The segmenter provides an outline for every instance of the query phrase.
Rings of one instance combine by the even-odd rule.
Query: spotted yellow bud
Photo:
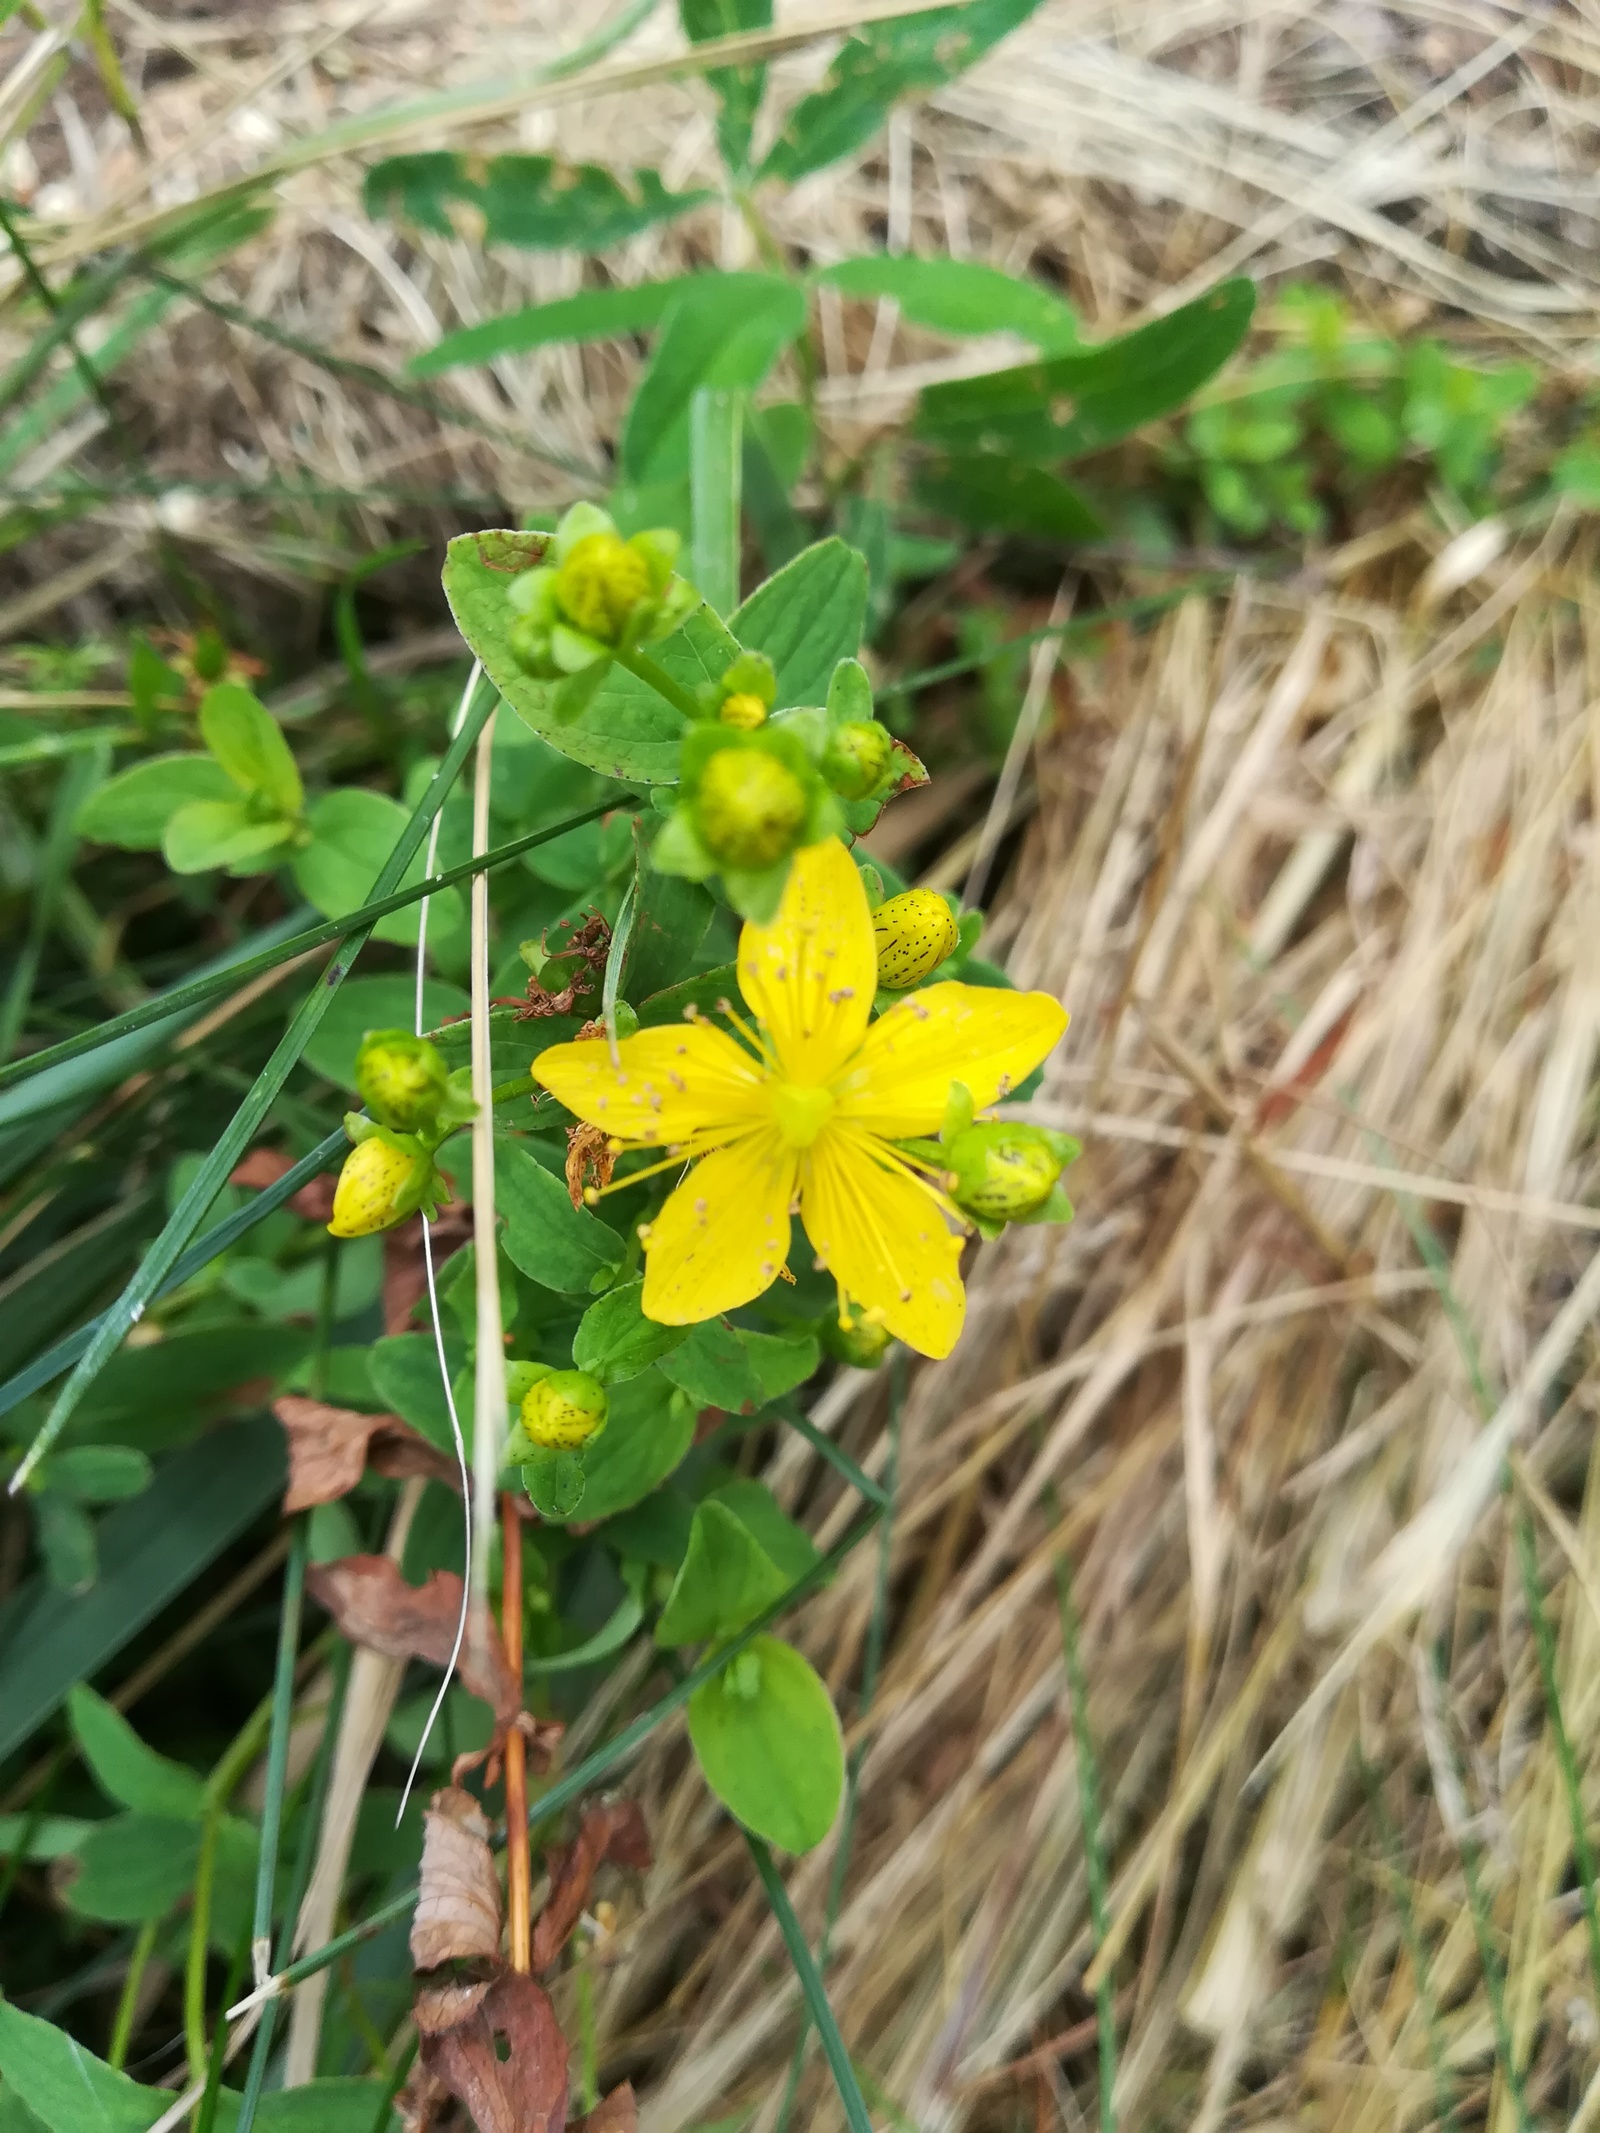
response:
[[[447,1091],[448,1075],[443,1057],[431,1043],[402,1029],[368,1032],[357,1055],[355,1075],[357,1089],[373,1119],[400,1132],[414,1132],[433,1125]]]
[[[394,1225],[419,1206],[433,1171],[428,1159],[398,1147],[377,1134],[354,1147],[345,1160],[335,1191],[333,1214],[327,1228],[334,1237],[347,1239],[373,1234]]]
[[[700,773],[695,800],[695,827],[705,848],[720,866],[749,870],[771,867],[793,850],[806,824],[810,798],[796,770],[773,754],[758,749],[729,747],[712,754]]]
[[[589,1374],[575,1370],[555,1371],[537,1380],[524,1395],[520,1410],[521,1426],[532,1443],[544,1450],[577,1450],[598,1435],[605,1427],[609,1404],[604,1387]]]
[[[822,760],[822,773],[828,784],[846,800],[864,799],[882,784],[891,764],[893,743],[889,730],[874,719],[840,723],[829,733]]]
[[[959,939],[957,922],[945,897],[930,889],[912,889],[885,901],[873,914],[880,986],[890,990],[905,990],[925,978],[955,951]]]
[[[602,643],[616,643],[632,610],[651,595],[651,571],[645,554],[613,532],[594,532],[577,541],[557,570],[555,589],[557,603],[568,620],[579,630]]]
[[[767,720],[767,707],[758,695],[750,692],[735,692],[724,699],[719,708],[718,717],[723,724],[745,731],[754,730]]]
[[[1063,1166],[1062,1139],[1044,1129],[999,1121],[976,1124],[956,1135],[945,1152],[953,1182],[952,1197],[964,1211],[989,1224],[1020,1220],[1039,1212],[1055,1187]]]

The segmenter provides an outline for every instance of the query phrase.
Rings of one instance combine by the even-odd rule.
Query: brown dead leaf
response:
[[[611,1137],[605,1130],[581,1121],[567,1130],[568,1151],[565,1161],[564,1172],[572,1207],[580,1211],[585,1207],[585,1189],[592,1186],[601,1192],[610,1184],[615,1166]]]
[[[637,2133],[638,2123],[637,2101],[630,2083],[623,2083],[603,2097],[595,2108],[585,2116],[571,2122],[568,2133]]]
[[[256,1147],[247,1154],[230,1175],[229,1184],[259,1190],[275,1183],[294,1167],[293,1160],[281,1152]],[[324,1224],[330,1221],[337,1179],[330,1173],[313,1179],[291,1196],[286,1204],[305,1218]]]
[[[466,2107],[479,2133],[564,2133],[568,2088],[568,2049],[547,1994],[531,1976],[503,1969],[488,1986],[425,1988],[418,1996],[415,2011],[422,2065]],[[508,2050],[502,2059],[496,2046],[502,2037]]]
[[[394,2109],[404,2133],[430,2133],[441,2107],[452,2101],[443,2083],[418,2058],[413,2061],[405,2082],[394,2100]]]
[[[436,1570],[420,1588],[407,1584],[392,1557],[362,1554],[311,1567],[306,1584],[313,1598],[330,1613],[347,1639],[392,1658],[420,1658],[442,1668],[450,1664],[462,1602],[462,1580],[452,1572]],[[464,1638],[456,1668],[464,1686],[491,1706],[498,1733],[511,1723],[520,1710],[520,1686],[511,1671],[497,1627],[491,1622],[482,1625],[482,1633]]]
[[[501,1894],[488,1840],[489,1824],[475,1798],[453,1785],[435,1793],[424,1818],[424,1841],[419,1894],[410,1934],[412,1964],[419,1970],[431,1969],[448,1960],[500,1956]]]
[[[535,1925],[531,1957],[533,1970],[543,1972],[556,1960],[587,1905],[597,1869],[604,1860],[643,1870],[651,1864],[651,1847],[641,1811],[635,1801],[624,1800],[590,1809],[584,1816],[576,1842],[550,1860],[551,1887],[549,1897]]]
[[[274,1401],[274,1411],[286,1432],[289,1450],[289,1484],[283,1508],[286,1515],[342,1497],[359,1482],[367,1465],[392,1478],[436,1478],[460,1487],[457,1467],[415,1430],[391,1414],[365,1414],[299,1395],[285,1395]]]

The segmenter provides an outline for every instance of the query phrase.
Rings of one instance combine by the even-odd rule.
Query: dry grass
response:
[[[1094,1947],[1059,1578],[1075,1596],[1111,1878],[1104,1972],[1113,1981],[1122,2127],[1600,2125],[1600,2008],[1567,1799],[1516,1539],[1529,1532],[1587,1822],[1600,1810],[1600,1488],[1592,1327],[1600,1300],[1592,1082],[1600,1009],[1600,622],[1592,531],[1567,522],[1496,555],[1423,514],[1372,528],[1286,585],[1248,581],[1062,666],[1030,774],[1037,805],[996,897],[993,938],[1019,981],[1059,992],[1075,1019],[1034,1114],[1083,1134],[1074,1228],[1018,1233],[980,1256],[958,1357],[914,1376],[901,1419],[884,1669],[862,1740],[861,1809],[828,1981],[848,2039],[874,2083],[918,2129],[1095,2123]],[[1579,374],[1596,322],[1600,13],[1454,0],[1243,11],[1236,0],[1056,0],[970,79],[893,124],[885,151],[772,204],[778,235],[818,260],[881,240],[1057,276],[1102,331],[1228,270],[1331,272],[1392,326],[1436,325]],[[595,466],[632,380],[616,352],[555,350],[441,388],[525,451],[330,380],[310,362],[188,313],[119,388],[174,490],[230,467],[369,492],[392,480],[533,504],[569,491],[540,452]],[[346,114],[536,60],[593,16],[466,2],[156,20],[124,0],[117,27],[132,53],[178,49],[195,71],[139,92],[160,175],[148,185],[110,120],[49,130],[38,205],[59,217],[58,257],[105,216],[221,179]],[[599,2013],[609,2072],[641,2079],[649,2133],[739,2114],[774,2133],[796,2033],[798,1998],[742,1852],[670,1739],[637,1772],[660,1854],[644,1910],[619,1939]],[[573,287],[577,263],[405,240],[361,220],[354,158],[286,178],[277,225],[231,273],[234,298],[321,346],[393,367],[442,328]],[[91,569],[64,612],[80,628],[144,593],[155,516],[293,598],[296,568],[260,538],[260,514],[189,490],[160,506],[109,505],[23,562],[22,584]],[[447,137],[657,162],[678,185],[710,174],[710,121],[692,86],[541,107]],[[919,381],[995,357],[825,313],[826,402],[841,449],[901,408]],[[807,1611],[799,1632],[849,1706],[875,1607],[870,1548]],[[625,249],[619,275],[748,256],[744,226],[715,209]],[[824,1396],[821,1418],[871,1473],[891,1459],[887,1385],[848,1378]],[[848,1521],[836,1480],[794,1439],[772,1478],[822,1539]],[[443,525],[456,505],[363,507],[351,538]],[[832,1864],[828,1847],[790,1875],[802,1918],[819,1931]],[[831,2127],[838,2110],[813,2053],[792,2122]],[[791,93],[821,61],[801,52],[779,67]]]

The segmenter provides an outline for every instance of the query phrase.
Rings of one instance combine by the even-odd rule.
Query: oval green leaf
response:
[[[844,1753],[839,1721],[825,1686],[809,1663],[793,1648],[770,1636],[758,1636],[722,1672],[696,1690],[688,1705],[688,1727],[698,1761],[712,1790],[743,1826],[790,1853],[804,1853],[826,1838],[838,1813],[844,1782]]]

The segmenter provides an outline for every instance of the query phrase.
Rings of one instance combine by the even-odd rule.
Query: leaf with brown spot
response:
[[[550,544],[550,536],[546,533],[516,529],[488,529],[476,535],[476,546],[480,561],[486,569],[507,574],[517,574],[541,564]]]
[[[455,1644],[463,1590],[459,1575],[436,1570],[420,1588],[406,1583],[397,1564],[388,1556],[360,1555],[314,1566],[307,1572],[307,1590],[333,1618],[344,1637],[394,1659],[420,1658],[442,1668],[449,1665]],[[498,1731],[512,1722],[520,1708],[520,1686],[512,1674],[499,1633],[492,1620],[469,1626],[456,1666],[464,1686],[491,1706]]]
[[[532,1977],[504,1969],[487,1987],[447,1988],[449,1999],[432,1986],[419,1993],[415,2013],[420,2039],[420,2061],[467,2109],[479,2133],[564,2133],[568,2089],[568,2049],[547,1994]],[[456,2019],[440,2024],[447,2007],[462,2010]],[[498,2039],[505,2039],[506,2057],[499,2056]]]
[[[419,1970],[431,1969],[448,1960],[499,1957],[502,1919],[500,1889],[488,1840],[489,1824],[475,1798],[453,1785],[436,1792],[424,1817],[424,1840],[419,1893],[410,1934],[412,1964]],[[460,2018],[467,2010],[446,2017],[446,2026]]]
[[[584,1816],[576,1841],[550,1861],[551,1890],[534,1930],[531,1957],[533,1970],[543,1972],[556,1960],[587,1905],[597,1869],[606,1859],[641,1870],[650,1866],[652,1853],[641,1810],[631,1799],[591,1808]]]
[[[276,1182],[295,1166],[292,1159],[277,1151],[257,1147],[250,1151],[230,1174],[229,1184],[260,1190]],[[330,1173],[312,1179],[291,1196],[286,1204],[302,1216],[325,1225],[331,1218],[337,1179]]]
[[[460,1486],[456,1468],[421,1435],[392,1414],[365,1414],[299,1395],[284,1395],[274,1402],[274,1412],[287,1433],[289,1453],[289,1484],[283,1507],[285,1516],[342,1497],[357,1485],[368,1464],[385,1476],[435,1478]]]

